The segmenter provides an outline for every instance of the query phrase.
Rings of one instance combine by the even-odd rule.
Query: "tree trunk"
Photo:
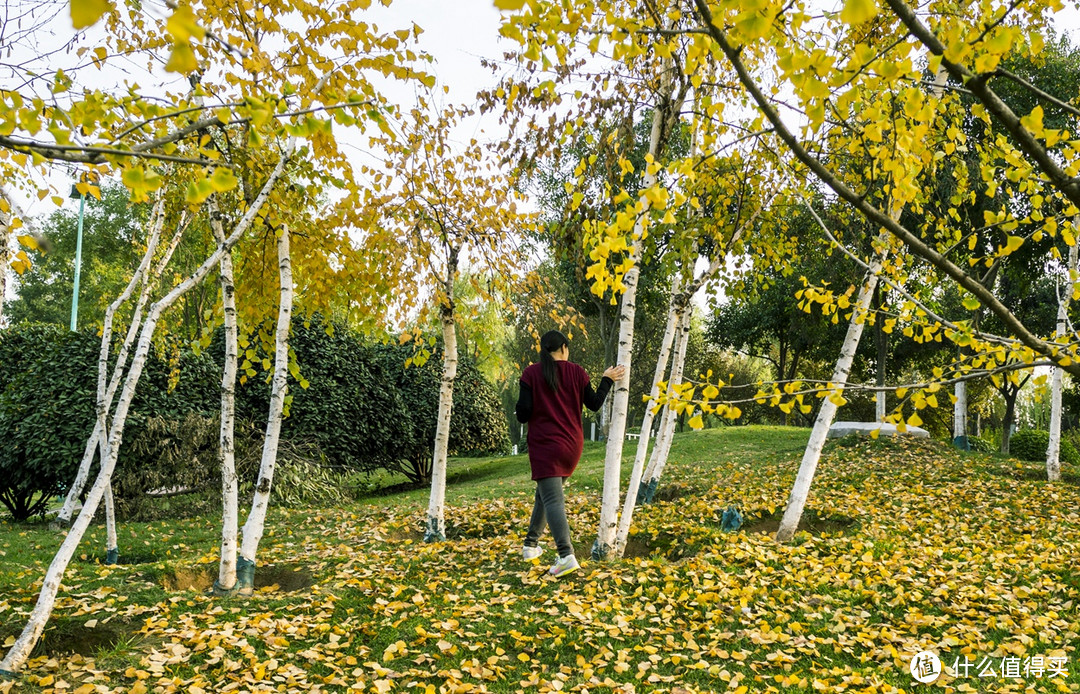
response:
[[[639,199],[645,210],[638,214],[631,241],[628,261],[632,264],[623,277],[624,291],[620,303],[617,364],[625,367],[625,376],[614,386],[605,455],[605,467],[600,520],[597,538],[592,550],[593,559],[604,560],[610,557],[615,550],[621,481],[621,463],[629,401],[629,387],[632,371],[632,355],[636,310],[636,294],[642,256],[642,243],[646,229],[645,220],[651,205],[643,192]],[[674,104],[675,81],[667,70],[677,69],[672,64],[661,77],[661,91],[654,109],[650,134],[649,155],[654,161],[659,159],[664,133],[671,132],[680,104]],[[658,182],[656,172],[648,166],[642,179],[642,191],[647,191]]]
[[[144,308],[164,269],[168,264],[186,228],[185,220],[181,220],[169,245],[157,263],[152,263],[153,256],[156,252],[164,222],[163,199],[155,207],[147,250],[138,268],[124,291],[107,309],[104,318],[101,345],[98,358],[98,375],[95,428],[87,444],[74,481],[71,485],[56,522],[58,528],[63,528],[70,524],[76,502],[84,490],[99,442],[108,443],[107,421],[117,389],[122,381],[130,349],[138,335]],[[107,364],[111,343],[113,322],[116,311],[127,301],[134,289],[141,282],[141,288],[126,336],[120,350],[111,376],[106,385],[105,376],[108,372]]]
[[[440,391],[437,425],[432,466],[431,489],[424,542],[433,542],[445,540],[445,512],[446,473],[453,399],[453,390],[458,360],[455,324],[455,310],[453,288],[453,281],[457,270],[458,248],[448,248],[448,264],[444,290],[445,298],[441,308],[441,316],[444,344],[444,360]]]
[[[967,413],[968,407],[967,398],[966,381],[959,381],[954,386],[954,394],[955,398],[954,409],[954,429],[953,433],[954,439],[967,436]]]
[[[118,539],[117,534],[114,501],[111,482],[105,487],[104,497],[106,516],[106,564],[110,565],[117,564],[119,560]]]
[[[285,400],[288,388],[289,340],[294,289],[292,276],[289,226],[284,224],[277,241],[280,289],[279,311],[276,326],[274,371],[272,381],[270,403],[259,473],[253,496],[252,506],[244,526],[239,558],[237,562],[237,578],[236,587],[239,594],[248,595],[253,592],[257,550],[263,534],[275,469]]]
[[[664,410],[655,446],[644,475],[645,482],[641,496],[641,503],[652,503],[663,471],[670,452],[679,417],[671,406],[667,406]],[[669,395],[673,392],[671,388],[682,382],[690,330],[691,307],[685,306],[678,317],[678,329],[676,337],[668,391]]]
[[[221,258],[244,234],[264,205],[270,191],[280,176],[295,147],[295,141],[291,141],[253,204],[249,206],[240,222],[224,245],[202,263],[196,271],[152,306],[143,325],[136,350],[115,410],[109,440],[109,458],[103,461],[97,478],[79,514],[53,559],[46,573],[38,599],[22,632],[0,664],[0,675],[17,672],[25,663],[42,632],[51,613],[65,572],[101,501],[114,469],[130,405],[152,343],[153,335],[162,312],[174,304],[178,298],[202,281]]]
[[[1046,462],[1048,481],[1061,481],[1060,450],[1062,407],[1063,370],[1056,366],[1052,368],[1051,407],[1049,429],[1049,439]],[[1073,244],[1069,251],[1069,282],[1060,292],[1055,336],[1060,341],[1066,332],[1067,311],[1073,290],[1073,280],[1072,273],[1077,269],[1077,245]],[[1080,228],[1080,218],[1075,218],[1074,228]]]
[[[883,318],[881,311],[884,301],[884,287],[877,286],[875,307],[878,311],[875,317],[875,332],[877,353],[876,378],[876,384],[879,389],[875,395],[876,422],[880,423],[884,422],[886,416],[887,402],[886,392],[883,388],[886,382],[886,363],[888,352],[888,335],[884,332]]]
[[[836,390],[823,399],[791,493],[775,538],[781,542],[789,542],[795,533],[802,516],[816,469],[828,433],[838,408],[837,399],[841,398],[863,330],[866,316],[887,251],[889,239],[885,231],[878,235],[877,243],[882,250],[874,255],[855,304],[847,333],[830,384]]]
[[[677,275],[672,287],[672,293],[668,315],[650,390],[650,404],[646,405],[645,411],[642,421],[636,454],[623,506],[616,538],[615,553],[616,558],[622,556],[628,537],[634,509],[649,447],[655,413],[655,402],[659,395],[659,383],[664,380],[671,354],[673,341],[678,328],[679,316],[676,308],[679,302],[679,288],[681,275]]]
[[[219,569],[219,574],[213,590],[218,594],[229,594],[235,590],[237,579],[238,503],[238,484],[234,453],[235,397],[238,351],[237,318],[233,273],[232,250],[223,254],[220,264],[220,278],[222,297],[224,328],[225,358],[221,387],[221,402],[219,444],[219,460],[222,478],[222,530]],[[211,211],[212,218],[211,222],[215,237],[219,245],[225,243],[225,236],[217,209],[215,204]]]
[[[1005,454],[1009,453],[1010,442],[1015,415],[1015,404],[1020,389],[1019,387],[1013,388],[1007,383],[1003,395],[1006,406],[1003,422],[1003,427],[1000,451]]]

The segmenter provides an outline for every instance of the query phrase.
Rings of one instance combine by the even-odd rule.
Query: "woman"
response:
[[[521,376],[516,415],[520,423],[529,422],[527,441],[532,477],[537,483],[533,514],[524,544],[523,555],[526,560],[538,558],[543,553],[537,542],[545,526],[549,525],[557,546],[559,558],[547,573],[559,578],[580,568],[574,553],[564,506],[563,481],[574,472],[582,454],[584,438],[581,420],[582,405],[593,411],[599,410],[614,382],[622,378],[626,369],[621,366],[609,367],[604,373],[599,388],[594,393],[587,372],[579,365],[568,361],[569,351],[567,338],[560,331],[552,330],[543,335],[540,341],[540,362],[528,366]]]

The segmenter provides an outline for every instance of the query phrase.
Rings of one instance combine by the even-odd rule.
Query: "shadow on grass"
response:
[[[1047,482],[1047,473],[1045,467],[1014,466],[1010,467],[986,467],[985,471],[993,475],[1021,481]],[[1062,482],[1074,486],[1080,486],[1080,474],[1062,470]]]
[[[165,570],[152,572],[148,577],[167,591],[174,592],[190,591],[203,592],[211,590],[218,575],[217,564],[195,566],[177,567]],[[315,582],[311,571],[301,564],[278,564],[255,567],[255,589],[272,588],[281,592],[297,592],[311,587]]]
[[[527,463],[522,463],[512,458],[487,460],[456,469],[449,470],[447,476],[447,486],[455,486],[504,477],[527,469]],[[431,484],[430,480],[423,481],[405,481],[389,485],[365,492],[357,497],[359,501],[368,498],[377,498],[388,497],[420,490],[429,489]]]
[[[121,546],[117,565],[136,565],[156,563],[168,558],[165,554],[157,549],[146,548],[134,549],[126,553]],[[106,564],[105,551],[100,551],[90,554],[82,554],[78,559],[79,563],[94,564]]]
[[[804,531],[813,536],[845,534],[853,532],[859,527],[856,519],[840,515],[821,516],[817,511],[810,509],[805,509],[797,529],[798,533]],[[750,520],[742,525],[740,530],[750,533],[775,534],[779,528],[783,513],[783,509],[778,509],[773,513],[767,513],[754,520]]]
[[[97,622],[94,615],[78,617],[53,617],[47,624],[45,630],[32,652],[32,657],[77,654],[84,656],[93,656],[102,651],[113,650],[120,646],[133,643],[139,639],[138,633],[141,628],[141,620],[129,621],[116,617],[106,622]],[[17,636],[16,631],[10,634],[0,631],[0,643],[10,636]]]

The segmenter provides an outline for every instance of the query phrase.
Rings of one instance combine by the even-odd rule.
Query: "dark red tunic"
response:
[[[577,467],[583,450],[582,410],[585,390],[590,380],[587,372],[578,364],[568,361],[555,361],[559,372],[559,389],[555,393],[545,380],[539,363],[532,364],[524,370],[520,381],[531,389],[533,401],[532,414],[528,421],[527,443],[533,481],[548,477],[569,477]]]

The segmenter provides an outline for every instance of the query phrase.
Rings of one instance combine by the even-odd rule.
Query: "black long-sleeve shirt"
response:
[[[590,383],[585,383],[583,390],[583,405],[594,412],[599,410],[615,382],[611,378],[604,376],[601,380],[599,387],[594,391]],[[532,388],[520,381],[519,399],[515,409],[516,416],[519,422],[524,423],[528,422],[531,417],[533,408],[533,399]]]

